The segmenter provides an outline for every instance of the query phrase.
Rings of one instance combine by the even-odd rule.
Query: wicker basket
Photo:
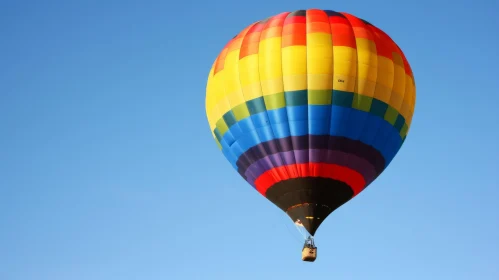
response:
[[[315,261],[315,260],[317,256],[317,248],[312,248],[304,247],[302,251],[302,260],[305,261],[311,262]]]

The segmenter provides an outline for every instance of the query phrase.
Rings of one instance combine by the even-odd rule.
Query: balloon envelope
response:
[[[216,59],[209,74],[206,92],[206,113],[214,139],[227,159],[242,177],[260,193],[290,216],[293,221],[299,220],[312,236],[327,216],[343,204],[357,195],[382,173],[392,160],[405,140],[410,127],[415,105],[415,84],[412,71],[402,51],[386,33],[368,22],[349,14],[325,10],[311,9],[282,13],[250,25],[228,42]]]

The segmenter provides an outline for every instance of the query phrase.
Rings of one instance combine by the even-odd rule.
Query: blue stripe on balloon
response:
[[[353,140],[358,140],[372,146],[384,156],[387,167],[401,146],[402,140],[396,128],[382,118],[364,111],[335,105],[301,105],[266,111],[253,115],[234,124],[223,136],[221,143],[224,154],[234,167],[240,156],[250,148],[264,142],[272,140],[291,136],[314,135],[326,135],[347,137]]]
[[[223,139],[222,140],[220,143],[222,147],[222,152],[226,158],[235,169],[237,170],[237,168],[238,168],[236,164],[238,157],[235,156],[232,149],[228,146],[227,142]],[[234,146],[233,144],[232,148]]]
[[[330,128],[331,111],[332,105],[310,105],[308,113],[309,119],[309,134],[316,135],[328,135]]]

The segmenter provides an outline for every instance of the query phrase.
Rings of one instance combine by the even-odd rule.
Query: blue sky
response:
[[[0,62],[0,225],[0,280],[216,279],[302,279],[306,277],[326,279],[463,279],[499,280],[499,161],[498,66],[499,25],[497,1],[425,1],[226,1],[160,1],[1,1],[0,6]],[[403,49],[414,71],[417,85],[416,112],[408,139],[387,170],[365,191],[331,215],[317,232],[318,260],[311,264],[300,261],[301,242],[291,222],[280,210],[258,194],[229,165],[211,137],[204,109],[205,87],[211,64],[225,43],[248,24],[281,12],[314,7],[348,12],[368,20],[388,33]]]

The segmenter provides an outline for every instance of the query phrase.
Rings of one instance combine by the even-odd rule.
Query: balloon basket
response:
[[[310,235],[306,240],[302,250],[302,260],[308,262],[313,262],[316,260],[317,256],[317,248],[315,245],[313,238]]]
[[[307,248],[303,248],[302,253],[302,261],[310,262],[314,262],[316,260],[317,256],[317,248],[311,248],[305,247]]]

